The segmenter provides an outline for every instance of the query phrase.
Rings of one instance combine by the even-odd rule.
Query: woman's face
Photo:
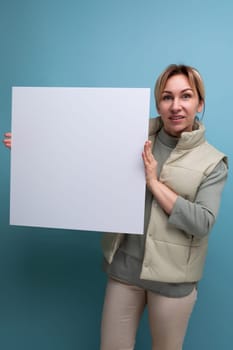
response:
[[[168,79],[164,89],[162,92],[161,99],[159,103],[158,110],[163,122],[165,131],[169,134],[173,136],[179,137],[183,131],[187,132],[192,131],[193,126],[195,117],[197,113],[202,111],[203,105],[203,101],[200,101],[196,90],[191,87],[187,77],[182,74],[178,74],[173,76]]]

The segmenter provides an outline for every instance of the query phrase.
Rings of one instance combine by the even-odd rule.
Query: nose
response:
[[[174,98],[172,102],[172,103],[171,107],[172,111],[179,111],[181,108],[181,106],[179,98]]]

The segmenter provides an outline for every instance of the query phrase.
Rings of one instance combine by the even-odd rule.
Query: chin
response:
[[[182,128],[183,129],[178,128],[180,129],[168,128],[170,129],[165,129],[166,133],[170,135],[171,136],[176,137],[180,137],[181,133],[185,130]]]
[[[188,126],[177,126],[176,128],[172,127],[174,128],[169,128],[167,132],[171,135],[173,136],[180,137],[180,135],[184,132],[191,132],[192,130],[193,129]]]

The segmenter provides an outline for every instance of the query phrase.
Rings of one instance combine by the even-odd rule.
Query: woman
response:
[[[101,350],[129,350],[134,348],[136,332],[143,310],[147,304],[153,350],[181,350],[189,318],[197,296],[197,283],[201,278],[207,247],[209,234],[217,216],[222,190],[227,177],[227,161],[225,155],[206,142],[204,125],[198,121],[197,114],[203,111],[205,100],[204,84],[201,77],[196,69],[183,65],[170,65],[158,78],[155,88],[155,100],[160,117],[150,119],[150,139],[145,143],[142,155],[144,164],[147,188],[146,195],[144,235],[105,234],[103,240],[103,248],[105,259],[105,270],[109,277],[103,310],[101,333]]]
[[[196,69],[183,65],[170,65],[160,76],[156,82],[155,91],[156,108],[161,116],[150,120],[150,139],[145,143],[142,155],[144,164],[147,188],[146,193],[144,235],[104,234],[103,247],[105,259],[105,269],[109,277],[103,310],[101,333],[101,350],[130,350],[134,348],[136,333],[141,316],[146,305],[148,306],[148,311],[153,350],[181,350],[189,318],[197,296],[197,284],[201,277],[206,254],[209,235],[217,216],[221,195],[227,176],[227,161],[225,155],[206,142],[204,125],[196,117],[197,113],[201,113],[204,107],[205,95],[202,78]],[[4,141],[6,147],[11,148],[11,133],[6,133]]]

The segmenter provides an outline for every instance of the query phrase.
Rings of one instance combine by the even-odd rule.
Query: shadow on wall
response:
[[[2,285],[0,293],[1,314],[0,323],[0,347],[6,349],[5,345],[8,344],[7,349],[23,348],[68,350],[77,348],[77,344],[83,344],[82,349],[98,348],[98,337],[105,284],[105,276],[102,272],[102,258],[100,246],[101,233],[91,232],[82,232],[48,229],[15,227],[5,243],[5,251],[1,258],[5,266],[1,271],[1,280]],[[95,338],[89,337],[87,332],[92,329],[98,334]]]
[[[9,279],[14,278],[23,287],[43,289],[49,290],[50,289],[77,289],[76,292],[84,291],[82,298],[88,297],[88,291],[93,292],[93,284],[96,275],[101,276],[101,272],[102,258],[100,244],[101,234],[96,232],[70,231],[62,230],[21,227],[14,229],[15,247],[14,252],[14,256],[9,259],[11,267],[12,277],[8,274]]]

